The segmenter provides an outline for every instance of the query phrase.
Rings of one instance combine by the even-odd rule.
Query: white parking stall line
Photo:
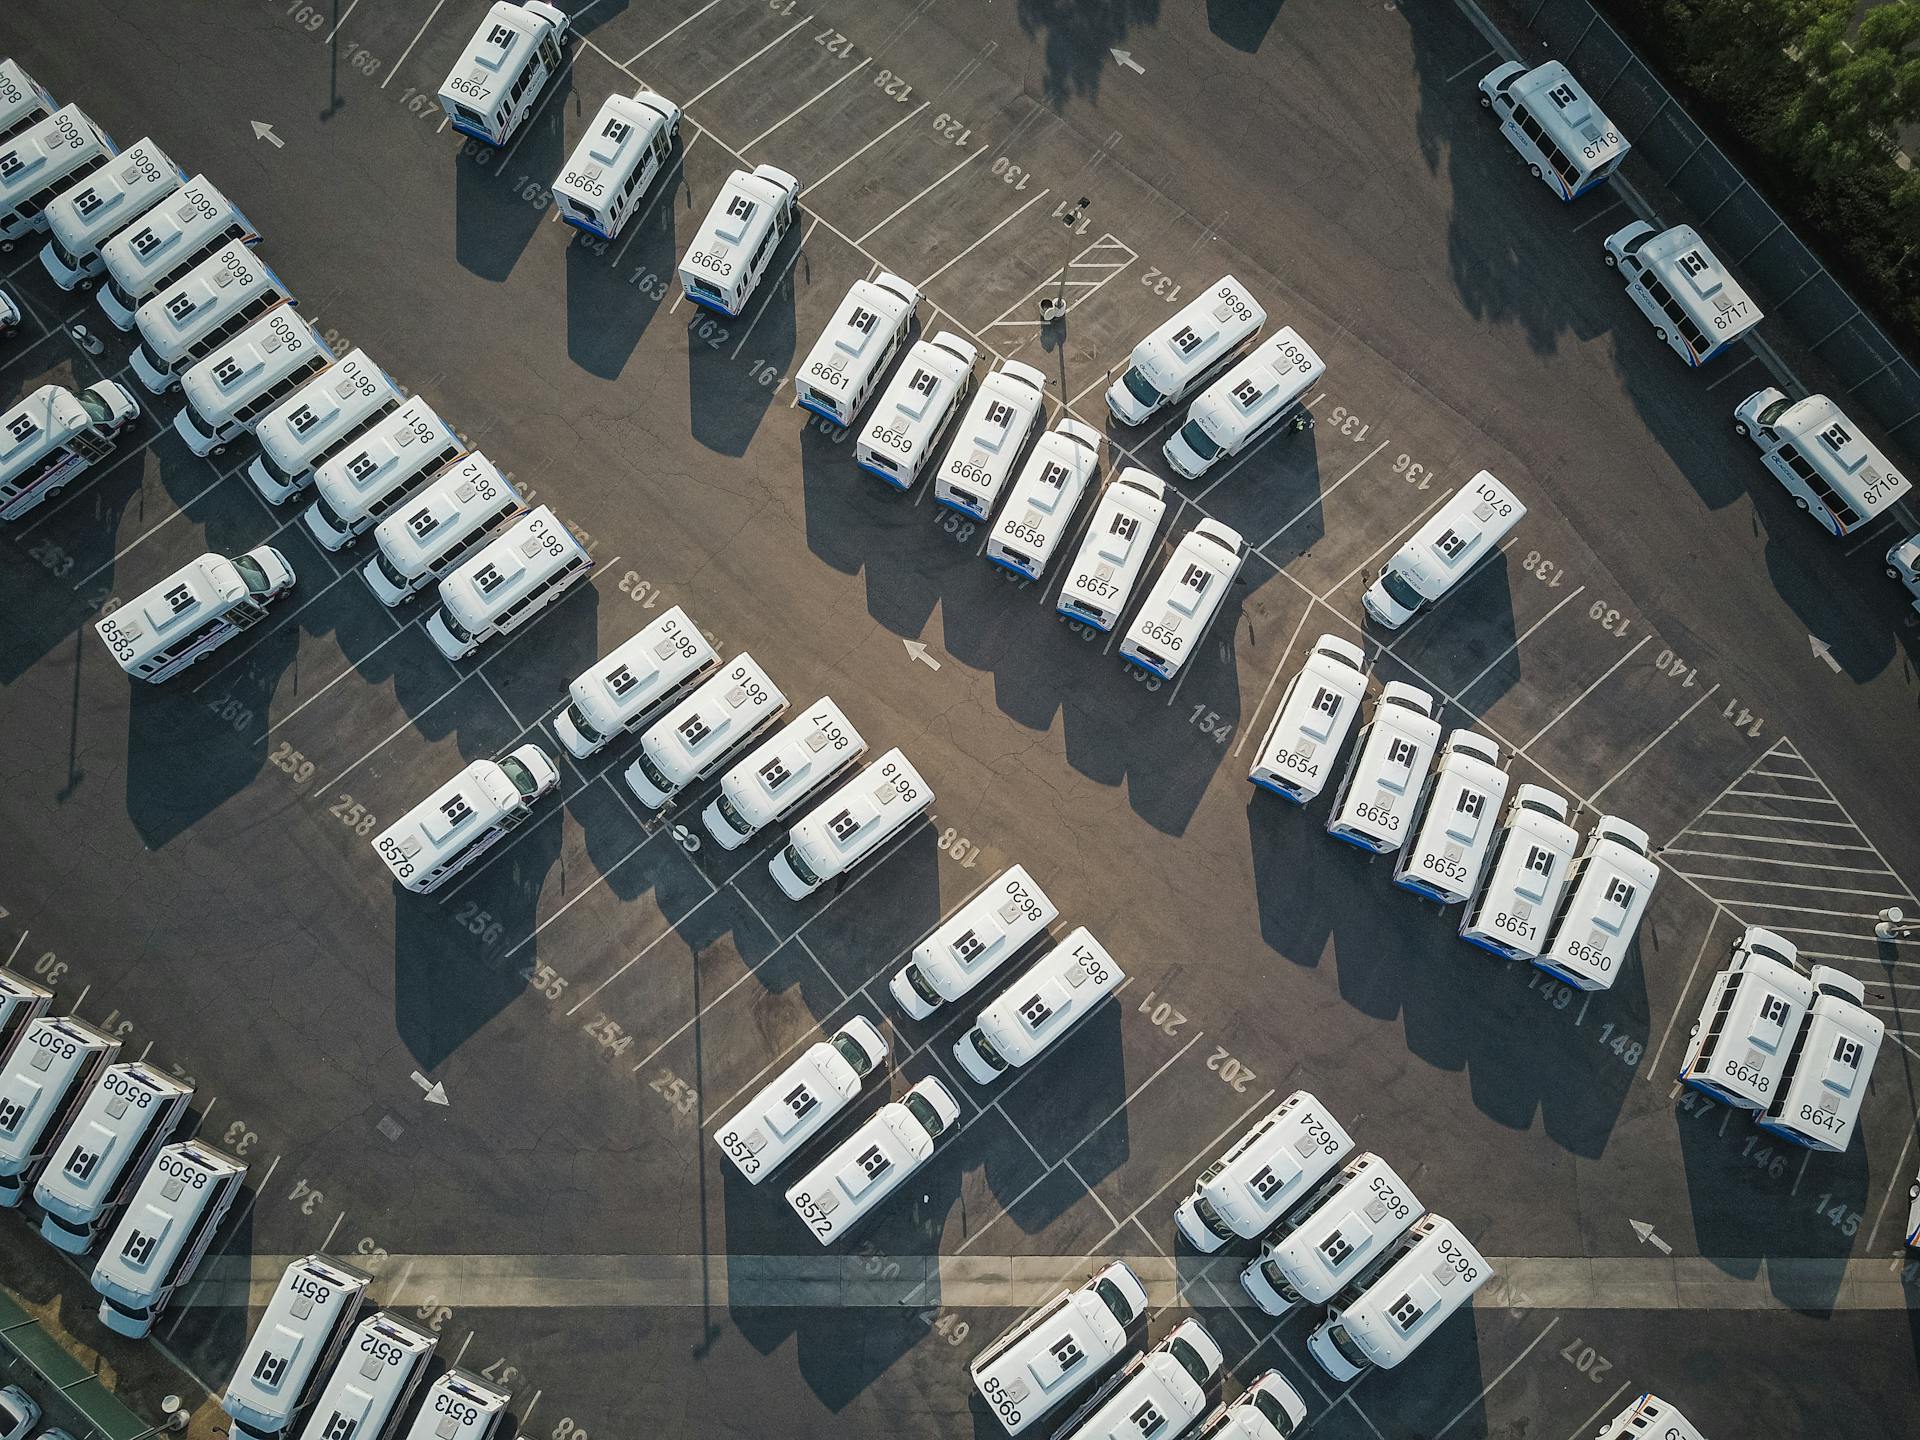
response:
[[[820,222],[819,217],[815,216],[802,235],[774,285],[765,287],[766,298],[749,323],[733,353],[732,359],[738,359],[759,320],[773,307],[773,296],[794,268]]]
[[[1792,889],[1816,891],[1828,895],[1859,895],[1871,898],[1900,899],[1912,897],[1905,891],[1850,889],[1827,885],[1780,881],[1769,877],[1753,877],[1689,872],[1675,868],[1674,872],[1678,877],[1692,881],[1764,885],[1776,889]],[[1759,902],[1712,896],[1703,890],[1709,899],[1720,905],[1754,904]]]
[[[1609,1413],[1611,1408],[1629,1387],[1630,1382],[1623,1381],[1613,1393],[1569,1436],[1567,1440],[1580,1440],[1594,1433],[1594,1426],[1603,1414]]]
[[[1433,1436],[1433,1440],[1441,1440],[1471,1411],[1483,1402],[1486,1396],[1508,1376],[1547,1336],[1560,1322],[1561,1317],[1556,1315],[1522,1351],[1484,1387],[1482,1391]]]
[[[1417,515],[1327,590],[1314,598],[1323,603],[1338,591],[1382,554],[1399,543],[1404,536],[1420,524],[1456,491],[1446,490]]]
[[[509,718],[523,734],[530,728],[520,719],[482,668],[476,667],[474,673],[483,683]]]
[[[1850,820],[1823,820],[1793,815],[1773,814],[1761,812],[1736,811],[1713,808],[1702,813],[1729,819],[1811,826],[1831,827],[1858,831],[1856,827]]]
[[[1800,804],[1828,804],[1840,809],[1840,802],[1834,799],[1823,797],[1791,795],[1780,792],[1758,791],[1730,788],[1722,792],[1713,803],[1727,796],[1779,800]],[[1795,776],[1791,778],[1817,782],[1817,776]],[[1754,774],[1774,772],[1748,772]]]
[[[868,239],[986,152],[983,147],[972,150],[951,168],[900,205],[886,217],[872,226],[854,241],[856,246],[863,246]]]
[[[1761,900],[1728,900],[1723,902],[1730,911],[1738,909],[1757,910],[1778,910],[1789,911],[1798,916],[1818,916],[1859,920],[1869,922],[1877,920],[1877,911],[1843,911],[1783,904]]]
[[[928,102],[923,101],[906,115],[899,119],[821,177],[805,186],[800,192],[801,199],[832,178],[879,143],[927,108]]]
[[[1690,829],[1687,834],[1703,838],[1715,838],[1745,841],[1764,844],[1789,845],[1809,849],[1835,850],[1874,853],[1871,845],[1851,845],[1828,842],[1806,841],[1791,837],[1772,837],[1710,830]],[[1788,817],[1782,817],[1786,823],[1800,823]]]
[[[1563,607],[1582,593],[1585,587],[1580,585],[1533,623],[1508,646],[1490,660],[1483,669],[1458,689],[1456,698],[1463,697],[1468,693],[1497,666],[1512,654]]]
[[[721,892],[715,887],[698,900],[596,987],[578,1000],[566,1013],[570,1017],[605,990],[611,984],[625,974],[657,945],[678,934],[679,927]]]
[[[114,566],[129,553],[185,512],[187,508],[199,501],[238,471],[238,465],[232,470],[217,476],[214,481],[119,550],[109,561],[102,564],[76,582],[72,588],[77,592],[98,575]]]
[[[1138,259],[1137,252],[1109,232],[1084,249],[1063,267],[1058,268],[982,329],[982,335],[997,328],[1038,329],[1045,323],[1037,318],[1024,318],[1030,304],[1043,292],[1052,289],[1066,296],[1062,313],[1069,313],[1115,278]],[[1095,255],[1124,252],[1124,259],[1094,259]],[[1079,397],[1067,403],[1069,410]]]
[[[1520,753],[1525,754],[1556,725],[1582,703],[1602,684],[1630,660],[1650,640],[1651,636],[1643,635],[1641,639],[1544,726],[1528,741],[1520,747]]]
[[[447,0],[436,0],[433,9],[395,63],[390,69],[380,88],[384,90],[392,81],[445,4]]]
[[[1745,773],[1751,775],[1771,778],[1818,782],[1818,777],[1810,773],[1805,774],[1794,772],[1761,769],[1756,766]],[[1790,759],[1795,757],[1783,756],[1771,752],[1762,759]]]
[[[807,943],[803,936],[795,936],[794,941],[813,963],[839,996],[843,1003],[851,997]],[[745,892],[737,892],[742,899],[768,929],[770,934],[774,933]]]
[[[332,28],[324,38],[323,43],[331,46],[336,36],[358,6],[361,0],[349,0],[349,3]]]
[[[1444,83],[1449,84],[1454,83],[1462,77],[1485,64],[1487,60],[1494,58],[1497,52],[1490,49],[1461,67],[1455,72],[1447,77]]]
[[[1914,1129],[1910,1126],[1901,1150],[1892,1171],[1892,1178],[1887,1192],[1879,1208],[1865,1246],[1865,1253],[1872,1254],[1876,1238],[1894,1194],[1904,1183],[1909,1183],[1906,1161],[1914,1140]]]
[[[1578,224],[1572,227],[1569,233],[1576,233],[1595,223],[1621,207],[1625,202],[1615,200],[1596,211]]]
[[[1330,485],[1316,495],[1297,513],[1274,532],[1259,548],[1263,549],[1278,540],[1284,533],[1314,510],[1322,506],[1328,497],[1376,456],[1386,447],[1388,441],[1384,439],[1377,446]],[[1220,478],[1225,480],[1224,473]]]
[[[1817,870],[1864,876],[1885,875],[1900,878],[1889,870],[1852,866],[1822,864],[1817,862],[1774,858],[1730,852],[1684,848],[1670,846],[1663,849],[1662,854],[1687,855],[1708,858],[1716,858],[1745,863]],[[1727,876],[1714,878],[1734,879],[1739,877]]]
[[[1189,1171],[1240,1126],[1276,1092],[1270,1087],[1262,1096],[1247,1107],[1215,1137],[1190,1158],[1139,1205],[1090,1247],[1089,1255],[1095,1254],[1123,1228],[1156,1201],[1171,1185],[1185,1177]]]
[[[789,29],[738,64],[685,102],[682,107],[683,111],[687,110],[753,63],[789,38],[800,29],[809,24],[814,17],[809,13]]]
[[[386,637],[364,654],[349,663],[347,667],[277,722],[271,722],[254,744],[263,746],[275,729],[288,723],[306,708],[317,701],[330,689],[355,671],[376,653],[418,623],[417,618]]]
[[[1875,543],[1897,524],[1901,522],[1901,518],[1897,511],[1889,510],[1881,515],[1842,551],[1843,555],[1850,556]]]
[[[1799,926],[1769,924],[1765,927],[1781,935],[1805,935],[1823,939],[1856,940],[1871,944],[1873,940],[1871,923],[1859,930],[1841,931]],[[1849,955],[1842,958],[1866,960],[1876,960],[1874,955]],[[1870,922],[1875,916],[1862,917]]]
[[[624,62],[615,62],[623,68],[631,65],[669,38],[708,12],[718,4],[720,0],[708,0],[708,3],[658,36],[641,50]]]
[[[388,734],[317,791],[310,793],[319,794],[331,791],[358,768],[406,730],[415,726],[428,714],[463,686],[471,676],[461,674],[447,689],[424,707],[413,712]]]
[[[1725,371],[1716,379],[1707,385],[1705,389],[1710,391],[1730,379],[1759,357],[1750,348],[1748,354],[1736,365]]]
[[[65,333],[48,328],[44,333],[13,350],[6,358],[9,367],[17,362],[30,351],[49,340],[53,339],[56,333]]]
[[[773,134],[786,124],[836,88],[862,71],[871,62],[871,57],[865,57],[854,67],[846,72],[756,136],[744,143],[740,148],[743,154]]]
[[[273,636],[288,628],[297,617],[354,571],[348,570],[336,573],[333,579],[280,619],[278,623],[246,645],[192,688],[191,693],[197,693],[237,663],[244,659]]]
[[[1021,215],[1034,204],[1050,193],[1050,188],[1044,188],[980,236],[921,282],[918,287],[924,294],[934,281],[1003,228]]]
[[[1701,964],[1712,940],[1714,931],[1724,911],[1716,905],[1691,967],[1677,997],[1674,1009],[1650,1060],[1640,1073],[1643,1080],[1651,1084],[1657,1072],[1659,1059],[1685,1006]]]

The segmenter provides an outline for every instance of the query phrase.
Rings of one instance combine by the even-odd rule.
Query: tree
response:
[[[1849,36],[1850,14],[1846,6],[1821,17],[1801,41],[1799,55],[1807,77],[1807,84],[1779,116],[1775,126],[1776,143],[1797,156],[1804,168],[1872,166],[1889,162],[1901,127],[1920,120],[1920,5],[1893,3],[1879,6],[1865,14],[1856,33]]]

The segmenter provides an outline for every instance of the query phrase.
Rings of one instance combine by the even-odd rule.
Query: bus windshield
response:
[[[498,762],[502,770],[522,795],[530,798],[536,795],[539,789],[539,782],[521,762],[509,755]]]
[[[113,417],[111,409],[101,400],[89,390],[83,390],[77,392],[75,397],[83,410],[91,420],[97,423],[109,422]]]
[[[271,588],[271,583],[260,565],[249,554],[233,558],[232,563],[250,593],[258,595],[269,593]]]
[[[1198,421],[1190,421],[1179,431],[1182,442],[1201,460],[1211,460],[1219,454],[1221,447],[1212,438]]]

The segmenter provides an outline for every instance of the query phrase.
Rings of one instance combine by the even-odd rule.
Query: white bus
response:
[[[716,1144],[750,1185],[758,1185],[779,1165],[828,1127],[829,1122],[853,1102],[867,1082],[883,1074],[889,1053],[887,1041],[871,1020],[856,1015],[826,1040],[815,1043],[765,1085],[715,1135]]]
[[[1541,786],[1521,784],[1509,803],[1486,881],[1462,918],[1459,935],[1470,943],[1506,959],[1535,960],[1546,947],[1549,924],[1568,884],[1579,835],[1569,822],[1568,800]]]
[[[417,1329],[389,1311],[382,1311],[361,1321],[308,1415],[298,1440],[384,1440],[406,1407],[424,1374],[436,1345],[436,1336]]]
[[[403,502],[403,508],[386,515],[375,525],[376,553],[362,566],[361,575],[375,596],[392,608],[446,574],[483,544],[494,529],[521,513],[525,502],[519,492],[480,451],[461,456]]]
[[[177,384],[182,373],[273,307],[292,298],[279,276],[244,241],[233,240],[140,303],[133,320],[140,339],[130,357],[131,368],[149,393],[162,394]]]
[[[138,306],[232,243],[253,246],[261,239],[249,219],[202,174],[193,176],[176,195],[147,213],[138,224],[109,238],[100,248],[105,277],[95,297],[108,319],[122,332],[134,328]]]
[[[971,383],[977,351],[972,344],[953,332],[941,331],[928,340],[918,341],[910,350],[878,402],[855,447],[856,464],[898,490],[907,490],[915,483],[954,417]]]
[[[382,418],[400,407],[401,395],[389,376],[357,347],[314,376],[260,420],[255,433],[262,452],[248,466],[247,475],[261,495],[272,504],[279,505],[312,485],[317,465],[355,443]]]
[[[511,1396],[468,1371],[454,1367],[434,1380],[406,1436],[406,1440],[493,1440],[505,1419]]]
[[[92,1273],[92,1287],[103,1296],[98,1316],[109,1329],[128,1338],[145,1338],[179,1286],[193,1274],[243,1183],[248,1167],[196,1139],[164,1146],[139,1183]]]
[[[736,169],[721,189],[677,270],[685,294],[691,302],[730,316],[738,316],[767,269],[772,255],[792,223],[797,206],[799,183],[795,177],[770,165],[759,165],[750,173]]]
[[[1023,867],[1017,864],[1004,871],[913,948],[909,961],[892,977],[888,987],[897,1004],[912,1018],[923,1021],[942,1005],[961,998],[1036,939],[1058,915],[1058,907]]]
[[[46,1014],[51,1004],[52,992],[43,986],[7,971],[0,969],[0,1066],[4,1066],[28,1026]]]
[[[789,703],[783,691],[750,655],[744,652],[650,726],[642,738],[639,753],[624,774],[629,790],[646,806],[657,810],[722,765],[739,747],[752,741],[785,714]]]
[[[57,107],[51,93],[37,82],[14,59],[0,59],[0,145],[12,139],[54,112]]]
[[[750,752],[721,778],[719,792],[702,812],[703,825],[714,842],[726,850],[734,850],[766,826],[786,816],[806,798],[844,774],[866,752],[866,741],[831,697],[823,697]]]
[[[1125,974],[1086,926],[1076,928],[980,1012],[973,1027],[954,1042],[953,1053],[958,1064],[976,1084],[988,1085],[1012,1068],[1022,1067],[1062,1040],[1123,982]]]
[[[1654,327],[1656,336],[1696,369],[1760,322],[1764,314],[1691,226],[1681,225],[1658,233],[1646,222],[1637,220],[1605,238],[1604,261],[1627,277],[1627,293]]]
[[[308,532],[325,549],[337,552],[374,526],[460,456],[463,448],[458,436],[423,397],[417,395],[381,417],[349,443],[322,459],[313,469],[314,499],[302,516]]]
[[[1169,465],[1184,478],[1197,479],[1221,459],[1242,453],[1289,417],[1298,414],[1308,391],[1323,378],[1327,366],[1309,344],[1292,327],[1284,327],[1264,341],[1194,400],[1184,424],[1167,439],[1162,450]]]
[[[1796,947],[1783,937],[1761,927],[1749,926],[1734,947],[1729,966],[1714,977],[1690,1035],[1679,1073],[1679,1080],[1736,1108],[1765,1112],[1777,1093],[1791,1046],[1815,994],[1812,978],[1801,968]]]
[[[1181,400],[1263,326],[1267,318],[1265,310],[1233,276],[1225,276],[1143,339],[1131,354],[1127,369],[1106,391],[1105,400],[1113,416],[1124,424],[1139,425],[1167,405]]]
[[[221,1398],[221,1407],[233,1418],[232,1433],[250,1440],[269,1440],[287,1434],[341,1352],[372,1277],[322,1254],[313,1254],[289,1264],[266,1307]]]
[[[373,840],[371,844],[402,887],[417,894],[431,893],[482,855],[494,843],[527,820],[539,799],[559,787],[560,775],[552,761],[537,745],[525,744],[496,760],[478,760],[469,764]]]
[[[108,1066],[84,1099],[34,1186],[33,1200],[42,1213],[41,1236],[63,1252],[83,1254],[114,1221],[133,1187],[174,1132],[194,1093],[194,1087],[139,1061]]]
[[[884,753],[873,767],[858,774],[818,804],[790,829],[787,843],[769,863],[769,872],[787,898],[799,901],[876,852],[886,840],[899,833],[931,806],[934,792],[897,747]]]
[[[545,85],[560,71],[571,24],[565,12],[543,0],[497,1],[488,11],[447,76],[437,95],[451,125],[462,133],[497,147],[505,145],[534,107]]]
[[[619,735],[639,730],[654,713],[710,674],[720,664],[716,650],[683,608],[675,604],[568,684],[569,702],[553,720],[553,731],[570,754],[584,760]]]
[[[1269,1369],[1255,1378],[1237,1400],[1212,1416],[1196,1435],[1196,1440],[1288,1440],[1304,1426],[1307,1412],[1305,1403],[1297,1391],[1277,1369]]]
[[[983,379],[961,420],[932,485],[934,502],[983,522],[991,514],[1001,487],[1007,483],[1022,452],[1043,419],[1045,375],[1036,368],[1021,361],[1004,360]]]
[[[851,426],[911,328],[921,296],[918,290],[899,276],[883,272],[873,280],[856,280],[796,373],[796,401],[802,407],[840,426]]]
[[[1127,631],[1119,651],[1124,660],[1164,680],[1173,678],[1197,649],[1219,611],[1244,559],[1245,550],[1239,533],[1215,519],[1206,518],[1180,540],[1157,575]]]
[[[1699,1430],[1673,1405],[1647,1392],[1641,1395],[1599,1432],[1597,1440],[1660,1440],[1705,1440]]]
[[[1760,451],[1763,464],[1786,488],[1798,508],[1809,513],[1831,533],[1844,536],[1865,525],[1910,492],[1910,482],[1827,395],[1813,394],[1795,402],[1771,386],[1750,395],[1736,407],[1735,433],[1751,438]]]
[[[1631,146],[1561,61],[1547,61],[1530,69],[1518,62],[1503,63],[1478,81],[1482,106],[1496,113],[1502,133],[1527,164],[1532,176],[1543,181],[1563,201],[1571,201],[1601,183],[1619,168]]]
[[[149,136],[141,138],[81,184],[61,192],[48,203],[45,210],[50,237],[39,253],[42,265],[63,290],[90,289],[105,267],[102,247],[107,240],[128,227],[184,185],[188,177]]]
[[[508,633],[526,624],[590,574],[594,563],[588,552],[544,504],[517,518],[485,547],[449,571],[439,584],[440,608],[427,620],[426,631],[438,650],[450,661],[466,657],[492,636]]]
[[[608,240],[615,239],[651,184],[661,173],[680,127],[681,110],[675,103],[644,86],[634,95],[610,95],[603,104],[551,187],[561,218],[575,227]]]
[[[295,572],[278,549],[264,544],[237,557],[204,554],[95,623],[96,631],[125,672],[151,684],[164,681],[264,618],[274,600],[295,585]]]
[[[1884,1023],[1865,1008],[1865,986],[1855,977],[1830,966],[1814,966],[1810,977],[1815,995],[1789,1054],[1783,1075],[1764,1116],[1756,1117],[1761,1127],[1793,1142],[1817,1150],[1837,1152],[1847,1150],[1884,1035]]]
[[[1225,1357],[1199,1320],[1190,1318],[1180,1322],[1159,1345],[1132,1360],[1112,1385],[1102,1389],[1058,1431],[1061,1440],[1176,1440],[1205,1413],[1210,1393],[1222,1375]]]
[[[1457,729],[1450,734],[1425,783],[1411,823],[1411,838],[1396,863],[1394,883],[1448,906],[1467,900],[1478,888],[1510,782],[1495,742],[1472,731]]]
[[[1288,1209],[1332,1171],[1353,1147],[1350,1136],[1316,1095],[1296,1089],[1199,1176],[1193,1190],[1174,1211],[1178,1233],[1198,1252],[1213,1253],[1232,1241],[1256,1239],[1274,1225]]]
[[[1594,825],[1583,852],[1574,864],[1543,955],[1533,963],[1584,991],[1609,988],[1618,976],[1660,874],[1646,832],[1616,817],[1603,815]]]
[[[938,1079],[927,1078],[914,1085],[900,1101],[889,1102],[786,1192],[787,1202],[823,1247],[842,1236],[931,1156],[938,1137],[958,1121],[960,1108]]]
[[[1057,614],[1108,633],[1120,622],[1148,558],[1155,548],[1158,526],[1166,507],[1164,483],[1137,466],[1123,469],[1103,490],[1079,549],[1062,582],[1056,605]]]
[[[118,435],[139,420],[140,408],[129,392],[115,381],[104,380],[76,392],[57,385],[44,385],[0,415],[0,519],[14,520],[59,493],[72,479],[112,452]]]
[[[44,1017],[30,1023],[0,1073],[0,1206],[16,1208],[37,1178],[67,1124],[90,1093],[100,1072],[116,1058],[121,1042],[72,1017]]]
[[[0,250],[11,251],[19,240],[46,227],[45,207],[64,189],[77,184],[106,164],[118,150],[109,136],[76,105],[69,104],[13,136],[0,151]]]
[[[1494,1273],[1484,1258],[1449,1219],[1431,1213],[1416,1223],[1374,1269],[1333,1299],[1327,1317],[1308,1339],[1308,1350],[1325,1371],[1341,1384],[1358,1378],[1370,1367],[1394,1368],[1450,1316],[1463,1307]]]
[[[1101,436],[1098,431],[1078,420],[1063,418],[1056,427],[1039,437],[992,526],[984,553],[990,562],[1028,579],[1040,579],[1055,548],[1064,540],[1073,514],[1098,470]]]
[[[336,358],[315,327],[301,319],[290,303],[281,303],[260,316],[218,350],[183,372],[180,383],[185,403],[174,418],[173,429],[194,453],[202,457],[222,452],[228,443],[252,431],[260,419]]]
[[[1357,718],[1368,684],[1365,654],[1359,645],[1325,632],[1316,639],[1306,661],[1290,681],[1248,773],[1250,782],[1298,804],[1307,804],[1321,792]]]
[[[1325,829],[1334,838],[1380,855],[1397,852],[1411,832],[1418,787],[1440,738],[1441,724],[1433,717],[1434,697],[1419,688],[1400,682],[1387,682],[1376,702],[1336,795]]]
[[[969,1362],[970,1381],[1010,1437],[1021,1434],[1087,1384],[1129,1349],[1132,1334],[1149,1309],[1146,1289],[1125,1261],[1112,1261],[1077,1289],[1066,1291],[1011,1326]]]
[[[1397,629],[1427,605],[1432,604],[1454,589],[1480,564],[1497,552],[1500,541],[1528,512],[1508,488],[1488,471],[1480,470],[1471,483],[1456,493],[1395,553],[1363,595],[1363,608],[1373,620],[1387,629]]]
[[[1263,1244],[1261,1253],[1242,1270],[1241,1286],[1265,1315],[1279,1317],[1299,1303],[1323,1304],[1395,1243],[1425,1210],[1403,1179],[1378,1154],[1363,1152],[1350,1160],[1293,1210]]]

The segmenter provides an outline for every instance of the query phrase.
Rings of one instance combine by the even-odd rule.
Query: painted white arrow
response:
[[[1630,1220],[1630,1224],[1639,1241],[1644,1244],[1650,1243],[1664,1255],[1672,1255],[1671,1246],[1655,1233],[1654,1227],[1649,1223],[1638,1220]]]
[[[448,1107],[450,1102],[442,1083],[435,1081],[430,1082],[421,1072],[414,1071],[411,1076],[412,1080],[423,1089],[425,1098],[429,1103]]]
[[[930,654],[925,643],[906,638],[903,643],[910,660],[917,661],[936,671],[941,668],[941,662]]]
[[[1120,66],[1140,74],[1144,74],[1144,67],[1135,61],[1130,51],[1113,48],[1109,52]]]
[[[1842,665],[1834,656],[1828,643],[1821,639],[1810,634],[1809,639],[1812,654],[1823,661],[1834,673],[1839,673]]]
[[[277,135],[270,124],[255,120],[250,123],[257,140],[263,139],[269,142],[276,148],[284,148],[284,143]]]

